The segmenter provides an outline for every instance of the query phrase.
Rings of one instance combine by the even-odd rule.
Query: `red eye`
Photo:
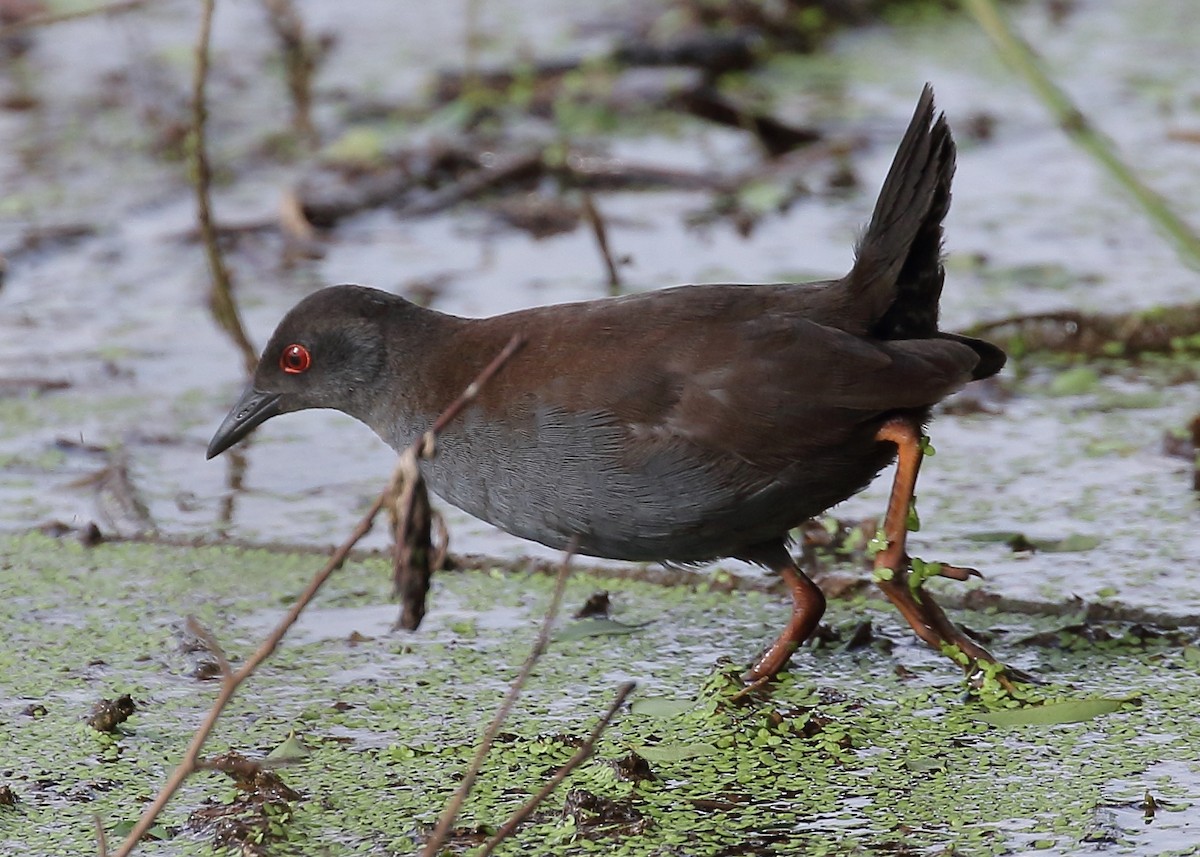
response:
[[[302,374],[310,368],[312,361],[311,354],[305,346],[298,344],[292,344],[283,349],[280,358],[280,366],[283,371],[290,374]]]

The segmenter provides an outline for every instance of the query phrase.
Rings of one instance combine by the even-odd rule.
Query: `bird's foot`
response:
[[[1003,664],[982,645],[949,619],[930,593],[923,588],[924,581],[937,575],[959,580],[965,580],[978,574],[976,570],[935,563],[928,563],[898,551],[886,548],[876,555],[874,576],[878,586],[900,612],[919,638],[963,667],[969,677],[993,680],[1011,694],[1014,690],[1013,681],[1032,681],[1030,677]]]
[[[742,676],[742,680],[748,691],[760,687],[775,677],[787,665],[791,657],[802,641],[791,640],[786,630],[784,634],[773,642],[754,664]]]
[[[793,609],[788,624],[760,658],[742,677],[744,683],[750,688],[756,688],[772,679],[786,666],[796,649],[811,636],[825,610],[825,599],[821,590],[796,567],[789,556],[780,547],[782,559],[774,565],[793,596]]]
[[[936,576],[965,580],[980,573],[973,569],[936,563],[928,563],[908,555],[906,545],[908,531],[918,529],[919,521],[915,513],[915,486],[923,456],[928,452],[928,444],[922,433],[920,425],[909,419],[898,417],[885,423],[876,435],[878,441],[895,444],[897,451],[897,464],[892,491],[881,531],[872,542],[874,550],[874,577],[881,590],[897,608],[919,637],[934,649],[944,652],[965,668],[970,676],[991,675],[1009,692],[1013,690],[1010,679],[1012,673],[982,646],[950,621],[930,594],[922,587],[925,581]]]

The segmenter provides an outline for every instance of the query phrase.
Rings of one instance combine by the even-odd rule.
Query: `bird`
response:
[[[943,222],[949,207],[957,152],[945,113],[935,114],[933,87],[926,83],[889,169],[848,273],[839,279],[807,283],[685,285],[628,295],[530,308],[491,317],[465,319],[420,306],[390,293],[358,285],[329,286],[305,297],[284,316],[265,347],[250,384],[211,439],[206,456],[213,459],[273,416],[313,408],[334,409],[359,419],[398,452],[408,447],[515,334],[524,345],[438,439],[437,455],[421,464],[426,483],[444,500],[518,537],[600,558],[690,566],[731,557],[777,572],[792,596],[792,611],[784,629],[743,676],[748,683],[774,678],[816,629],[825,609],[825,597],[790,555],[790,531],[865,488],[887,465],[898,464],[874,559],[876,582],[921,639],[972,669],[994,657],[952,622],[909,571],[906,530],[932,407],[971,381],[996,375],[1007,361],[1003,350],[985,341],[938,329],[939,303],[944,281]],[[940,573],[962,580],[970,570],[943,566]]]

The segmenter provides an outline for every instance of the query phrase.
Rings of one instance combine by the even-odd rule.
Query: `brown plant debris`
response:
[[[113,700],[106,698],[101,700],[94,705],[90,712],[86,722],[92,728],[101,732],[115,732],[118,726],[123,723],[136,712],[136,707],[130,695],[125,694]]]
[[[630,800],[615,800],[597,795],[585,789],[578,788],[568,791],[562,812],[563,819],[572,818],[581,836],[590,839],[636,835],[649,823]]]
[[[1089,357],[1133,357],[1145,353],[1172,353],[1184,351],[1200,351],[1200,302],[1121,313],[1089,313],[1073,311],[1019,315],[978,325],[965,332],[972,336],[985,336],[994,343],[1017,356],[1037,352],[1051,352],[1079,354]]]
[[[211,834],[215,848],[231,848],[244,857],[264,857],[271,852],[270,846],[283,838],[283,826],[290,820],[292,812],[291,804],[302,799],[302,795],[285,784],[277,774],[265,768],[260,762],[231,751],[202,762],[199,767],[223,772],[236,783],[237,793],[232,801],[222,802],[210,798],[189,816],[187,827],[194,832]]]
[[[435,550],[432,535],[432,525],[435,520],[441,521],[431,507],[425,482],[420,470],[415,449],[409,448],[402,453],[393,482],[389,485],[387,506],[394,535],[393,593],[401,605],[401,612],[395,627],[414,632],[420,625],[426,610],[426,600],[432,574],[444,561],[449,539],[444,538]],[[445,526],[440,525],[441,532],[445,535]]]
[[[610,597],[608,591],[600,591],[592,594],[582,606],[573,614],[573,618],[579,619],[593,617],[608,617],[610,608]]]

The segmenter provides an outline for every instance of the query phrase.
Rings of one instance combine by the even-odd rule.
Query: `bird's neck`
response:
[[[387,350],[383,387],[355,416],[371,428],[397,452],[401,451],[432,426],[439,415],[462,390],[466,383],[457,383],[463,371],[461,350],[464,332],[474,321],[405,303],[394,308],[383,321],[385,346]]]

